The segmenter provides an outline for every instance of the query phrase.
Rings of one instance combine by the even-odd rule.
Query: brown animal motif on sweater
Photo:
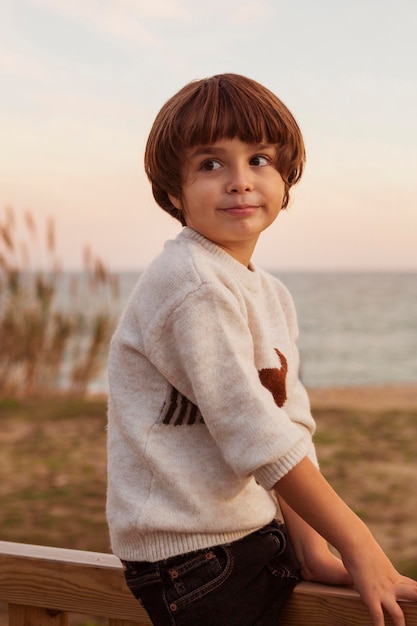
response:
[[[164,404],[161,411],[159,422],[168,425],[179,426],[184,425],[205,424],[204,419],[198,407],[189,400],[176,389],[172,386],[168,399]],[[286,375],[288,367],[286,358],[279,350],[275,349],[281,364],[281,368],[265,368],[259,371],[259,375],[262,385],[270,391],[278,407],[282,407],[287,399],[286,390]]]
[[[172,387],[168,400],[163,405],[159,421],[166,425],[180,426],[185,425],[204,424],[204,419],[198,407],[189,400],[176,389]]]
[[[284,405],[287,398],[286,387],[286,377],[288,366],[285,356],[277,349],[275,349],[281,364],[281,368],[265,368],[259,371],[259,375],[261,382],[271,393],[277,406],[281,408]]]

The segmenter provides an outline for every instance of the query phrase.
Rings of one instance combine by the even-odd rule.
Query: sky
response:
[[[261,237],[252,260],[265,268],[280,270],[373,270],[378,271],[417,270],[417,7],[415,0],[298,0],[31,0],[1,0],[0,5],[0,217],[9,205],[20,215],[31,210],[40,228],[50,216],[56,221],[57,245],[65,269],[82,265],[82,252],[86,244],[113,270],[141,270],[182,227],[154,203],[143,168],[143,153],[150,127],[162,104],[189,81],[224,72],[242,73],[264,84],[286,102],[301,126],[307,147],[307,166],[302,181],[293,189],[290,207]]]

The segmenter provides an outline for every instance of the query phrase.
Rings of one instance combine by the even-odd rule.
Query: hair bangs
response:
[[[213,143],[222,138],[237,138],[246,143],[259,143],[263,141],[280,144],[283,140],[283,124],[276,112],[276,103],[268,102],[268,98],[259,98],[259,94],[248,93],[246,84],[244,89],[234,81],[228,81],[227,77],[221,76],[207,81],[195,94],[183,111],[177,127],[181,142],[185,148]]]

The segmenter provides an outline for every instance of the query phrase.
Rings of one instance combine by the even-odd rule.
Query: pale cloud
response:
[[[190,17],[190,12],[185,7],[183,2],[176,0],[154,0],[150,3],[149,0],[120,0],[118,6],[123,7],[131,13],[139,17],[165,19],[180,21],[178,20],[188,20]]]
[[[265,0],[252,0],[239,4],[238,10],[233,10],[229,17],[229,21],[232,23],[247,24],[260,19],[264,20],[267,19],[272,19],[275,15],[275,9],[271,4]]]
[[[226,2],[223,0],[211,0],[209,6],[200,5],[196,7],[197,3],[189,3],[193,10],[193,16],[203,21],[214,16],[222,16],[217,21],[217,28],[221,30],[224,26],[245,25],[249,26],[255,22],[263,21],[267,27],[269,21],[274,19],[277,13],[277,7],[272,0],[229,0]],[[127,0],[131,3],[135,0]]]
[[[345,75],[335,80],[335,86],[340,89],[346,90],[350,92],[359,92],[366,95],[370,95],[374,96],[382,94],[391,99],[397,99],[406,96],[413,96],[417,95],[417,84],[411,76],[406,77],[393,75],[385,76],[351,75]]]
[[[141,152],[139,139],[145,132],[146,114],[137,107],[125,102],[102,101],[91,96],[79,96],[50,92],[45,99],[37,97],[35,111],[28,115],[19,111],[0,116],[0,135],[7,150],[0,152],[0,175],[11,179],[25,177],[27,172],[48,173],[52,175],[84,174],[88,177],[96,172],[123,172],[141,169]]]
[[[189,18],[189,14],[180,0],[156,0],[152,2],[139,0],[112,0],[105,2],[98,0],[32,0],[34,4],[45,6],[54,11],[76,20],[88,26],[103,35],[112,37],[125,42],[134,42],[141,45],[156,45],[159,41],[144,24],[144,19],[154,19],[183,20]]]
[[[102,35],[107,36],[121,40],[136,41],[146,45],[155,43],[154,38],[149,31],[140,24],[136,18],[132,19],[131,11],[121,10],[119,5],[117,5],[113,2],[104,4],[98,0],[91,0],[87,2],[80,0],[33,0],[34,4],[41,5],[70,18],[74,19],[91,28]]]
[[[5,75],[16,76],[28,79],[39,79],[44,78],[46,74],[44,66],[32,59],[2,46],[0,49],[0,73]]]

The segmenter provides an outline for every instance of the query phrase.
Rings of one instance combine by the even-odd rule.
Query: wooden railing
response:
[[[66,626],[69,614],[75,613],[97,618],[106,618],[110,626],[149,626],[151,622],[144,611],[129,592],[125,584],[120,563],[116,557],[106,554],[13,543],[0,541],[0,602],[8,606],[8,626]],[[296,587],[280,623],[284,626],[361,626],[370,624],[369,616],[357,593],[350,589],[303,582]],[[417,603],[402,602],[407,626],[417,626]],[[387,617],[386,626],[392,623]]]

